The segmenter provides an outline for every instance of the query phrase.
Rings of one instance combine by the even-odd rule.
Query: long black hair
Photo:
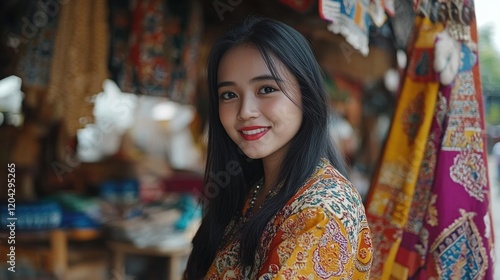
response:
[[[322,157],[327,158],[343,175],[347,173],[344,161],[333,145],[328,133],[329,108],[321,70],[307,41],[298,31],[283,23],[270,19],[251,17],[231,29],[216,41],[211,50],[208,63],[209,109],[208,151],[205,174],[204,192],[209,198],[201,225],[193,240],[193,250],[189,258],[185,276],[190,280],[203,278],[214,259],[217,250],[221,244],[223,234],[231,219],[240,214],[245,199],[252,185],[263,176],[262,160],[249,160],[226,133],[219,119],[219,100],[217,91],[218,69],[221,58],[229,50],[243,44],[255,46],[260,52],[275,79],[280,86],[279,72],[272,58],[278,59],[296,78],[300,87],[303,117],[299,130],[290,143],[289,150],[282,162],[277,181],[283,185],[279,192],[268,200],[262,207],[242,228],[239,236],[241,248],[240,255],[243,266],[253,265],[256,250],[265,226],[298,190],[312,173]]]

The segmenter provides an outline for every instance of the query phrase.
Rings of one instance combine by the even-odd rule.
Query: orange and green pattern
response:
[[[369,279],[373,251],[370,232],[361,198],[354,187],[335,169],[324,159],[317,167],[314,175],[310,177],[302,188],[268,224],[262,235],[260,247],[255,256],[254,268],[241,268],[239,258],[239,243],[237,239],[229,242],[218,251],[205,279]],[[235,221],[228,226],[238,228]],[[247,276],[250,270],[252,275]]]

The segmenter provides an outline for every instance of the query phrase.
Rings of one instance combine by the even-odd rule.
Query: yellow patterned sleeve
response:
[[[346,230],[343,221],[332,215],[326,215],[322,208],[308,208],[290,216],[280,225],[279,230],[275,238],[271,243],[271,248],[260,273],[259,279],[368,279],[372,255],[370,235],[369,229],[365,222],[357,222],[357,233],[350,236]]]

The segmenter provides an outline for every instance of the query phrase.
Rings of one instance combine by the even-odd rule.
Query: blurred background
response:
[[[212,43],[226,28],[250,15],[260,15],[284,21],[300,31],[312,44],[317,58],[324,72],[332,110],[332,140],[338,144],[351,169],[351,180],[364,198],[368,195],[395,109],[403,73],[407,63],[405,51],[412,35],[413,19],[424,10],[415,6],[419,1],[371,1],[365,12],[354,19],[356,26],[344,28],[332,22],[331,11],[321,8],[325,1],[245,0],[176,1],[172,0],[123,1],[75,0],[5,0],[0,2],[0,172],[1,185],[0,279],[179,279],[190,250],[190,240],[195,233],[201,217],[200,201],[203,197],[203,173],[206,150],[207,116],[206,60]],[[475,2],[479,41],[479,55],[485,113],[487,149],[492,203],[496,232],[500,232],[500,192],[499,187],[500,133],[500,35],[499,1],[484,0]],[[15,245],[15,273],[8,272],[10,251],[8,217],[16,216]],[[3,187],[9,175],[15,173],[15,196]],[[15,200],[14,215],[9,204]]]
[[[496,1],[476,1],[476,14],[479,33],[480,63],[481,76],[486,112],[486,129],[488,145],[488,160],[492,202],[491,204],[496,240],[500,237],[500,143],[500,112],[500,74],[494,65],[499,65],[500,61],[500,19],[493,11],[500,8],[500,2]],[[495,269],[495,279],[500,278],[500,262],[497,257]],[[496,256],[500,256],[500,245],[495,247]]]

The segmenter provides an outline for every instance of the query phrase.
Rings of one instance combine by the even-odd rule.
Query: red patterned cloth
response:
[[[190,104],[194,103],[194,97],[197,80],[197,71],[199,42],[202,30],[202,14],[200,4],[195,1],[146,0],[142,1],[134,1],[135,6],[132,7],[132,14],[130,38],[130,50],[120,82],[120,87],[128,92],[167,97],[173,101]],[[114,69],[120,74],[121,69]]]

